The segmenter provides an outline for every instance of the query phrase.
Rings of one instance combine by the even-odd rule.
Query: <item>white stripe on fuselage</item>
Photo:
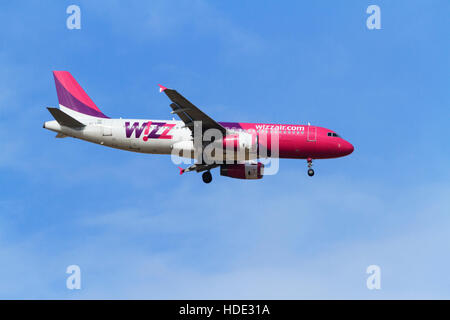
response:
[[[58,132],[80,139],[107,146],[120,149],[137,152],[159,154],[171,154],[173,147],[181,146],[186,149],[193,149],[192,137],[190,129],[184,127],[183,121],[171,120],[135,119],[119,119],[99,118],[79,113],[70,109],[60,105],[61,110],[85,125],[85,127],[79,130],[61,126],[55,121],[46,122],[46,128],[53,131]],[[149,122],[152,124],[148,129],[146,125]],[[127,124],[128,126],[128,133],[129,137],[127,137]],[[133,129],[134,124],[138,125]]]
[[[60,105],[61,110],[85,125],[82,129],[75,129],[59,125],[56,121],[49,121],[45,123],[45,128],[62,134],[94,143],[114,148],[135,152],[155,154],[172,154],[187,158],[194,158],[194,150],[192,133],[190,129],[184,126],[184,122],[177,120],[128,119],[120,119],[100,118],[87,115],[77,112]],[[248,152],[243,154],[233,152],[230,159],[238,159],[247,160],[255,158],[249,156]],[[230,130],[231,133],[239,133],[238,131]]]

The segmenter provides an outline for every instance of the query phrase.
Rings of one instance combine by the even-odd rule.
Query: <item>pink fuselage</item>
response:
[[[247,132],[255,132],[259,137],[259,143],[267,146],[269,155],[272,148],[272,141],[271,136],[278,134],[279,140],[279,158],[306,159],[324,159],[342,157],[351,154],[354,149],[353,145],[339,136],[332,130],[326,128],[308,125],[271,124],[243,123],[221,122],[219,123],[228,129]],[[264,141],[263,135],[267,137]]]

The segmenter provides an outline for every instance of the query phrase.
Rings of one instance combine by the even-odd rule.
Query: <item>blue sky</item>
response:
[[[101,298],[349,298],[366,299],[419,298],[450,298],[450,234],[450,184],[448,127],[450,98],[449,1],[443,1],[273,1],[188,1],[25,1],[0,4],[0,121],[0,176],[2,183],[0,198],[0,298],[86,299]],[[356,146],[350,157],[315,162],[316,176],[308,178],[305,160],[281,160],[279,174],[256,181],[240,181],[219,176],[216,171],[211,185],[204,185],[199,174],[180,175],[168,156],[151,156],[110,149],[72,139],[54,139],[54,134],[42,128],[42,122],[52,119],[45,107],[58,105],[51,70],[69,70],[103,112],[111,117],[171,119],[168,97],[158,93],[157,82],[176,89],[218,121],[306,123],[332,128]],[[66,267],[73,264],[81,267],[82,290],[66,290]],[[381,6],[381,30],[366,29],[366,8],[372,3]],[[81,9],[81,30],[66,29],[66,7],[77,3]],[[366,289],[366,267],[373,264],[381,267],[381,290]]]

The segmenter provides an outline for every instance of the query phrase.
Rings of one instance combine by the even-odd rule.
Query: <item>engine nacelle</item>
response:
[[[260,179],[263,177],[264,165],[259,162],[252,164],[225,164],[220,166],[220,175],[240,179]]]

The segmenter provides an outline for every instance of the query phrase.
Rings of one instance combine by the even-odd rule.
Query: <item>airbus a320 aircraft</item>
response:
[[[217,122],[211,118],[176,91],[160,85],[160,92],[164,92],[172,102],[170,106],[181,120],[115,119],[111,119],[102,112],[89,97],[68,71],[53,71],[59,104],[59,108],[47,108],[55,120],[45,122],[43,128],[57,132],[56,138],[73,137],[106,146],[129,151],[154,154],[171,154],[179,152],[182,156],[198,159],[195,155],[197,151],[203,152],[206,146],[203,141],[199,147],[195,143],[196,131],[202,137],[210,130],[221,133],[219,138],[209,140],[209,144],[219,145],[228,151],[231,145],[231,159],[228,152],[225,162],[198,161],[184,169],[180,168],[180,174],[191,171],[203,172],[202,177],[205,184],[212,181],[211,169],[220,167],[220,175],[241,179],[261,179],[264,173],[264,165],[257,160],[267,157],[298,159],[306,159],[308,167],[308,175],[313,177],[312,159],[326,159],[346,156],[353,152],[354,147],[332,130],[311,125]],[[277,144],[273,142],[272,136],[277,136]]]

